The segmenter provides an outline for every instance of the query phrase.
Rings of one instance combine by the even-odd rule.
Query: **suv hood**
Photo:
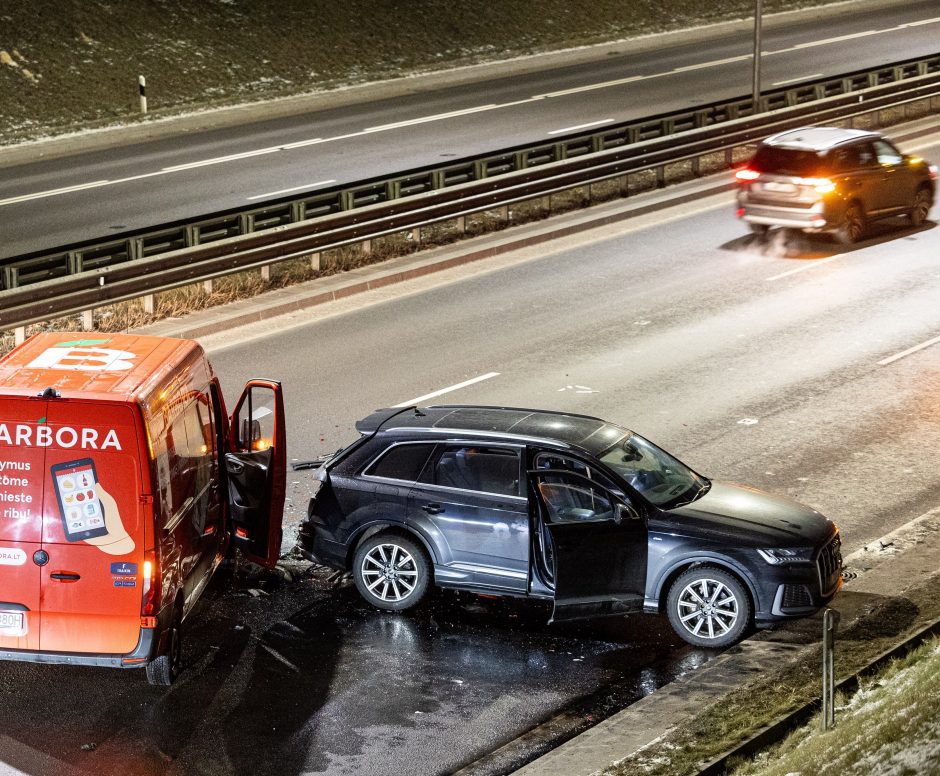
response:
[[[713,539],[732,538],[738,543],[756,547],[817,546],[825,542],[834,529],[832,523],[817,511],[796,501],[767,493],[751,487],[714,480],[708,492],[694,502],[663,512],[664,517],[672,521],[683,534],[698,533]]]

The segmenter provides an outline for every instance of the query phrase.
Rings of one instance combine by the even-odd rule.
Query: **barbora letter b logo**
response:
[[[27,365],[27,368],[42,368],[81,371],[123,371],[132,368],[135,354],[127,351],[96,347],[52,347],[45,351]]]

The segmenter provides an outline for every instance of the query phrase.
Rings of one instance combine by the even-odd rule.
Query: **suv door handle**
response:
[[[444,508],[440,504],[436,503],[432,503],[421,506],[421,509],[429,514],[439,514],[443,512]]]

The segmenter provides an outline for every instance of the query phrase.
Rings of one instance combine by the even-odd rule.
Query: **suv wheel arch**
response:
[[[346,571],[351,571],[353,567],[353,562],[356,552],[361,544],[368,539],[379,534],[386,534],[399,535],[417,542],[426,554],[430,564],[431,583],[434,583],[434,566],[437,562],[436,556],[430,545],[422,535],[400,523],[389,522],[374,523],[364,527],[351,537],[346,551]]]
[[[702,567],[713,567],[725,571],[738,579],[744,587],[756,612],[758,602],[757,592],[753,582],[745,569],[726,558],[719,556],[684,558],[661,573],[656,583],[654,599],[657,612],[664,613],[666,609],[666,600],[668,593],[676,579],[682,574],[691,569]]]

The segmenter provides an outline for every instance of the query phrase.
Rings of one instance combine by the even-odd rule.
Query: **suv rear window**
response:
[[[399,444],[392,447],[377,461],[364,472],[365,475],[412,482],[417,480],[435,445],[431,444]]]
[[[749,167],[759,172],[806,177],[814,177],[819,175],[825,163],[825,159],[815,152],[772,146],[760,146],[752,162]]]
[[[433,484],[465,490],[503,495],[519,496],[520,455],[515,450],[496,447],[461,445],[459,446],[446,446],[432,468]]]

